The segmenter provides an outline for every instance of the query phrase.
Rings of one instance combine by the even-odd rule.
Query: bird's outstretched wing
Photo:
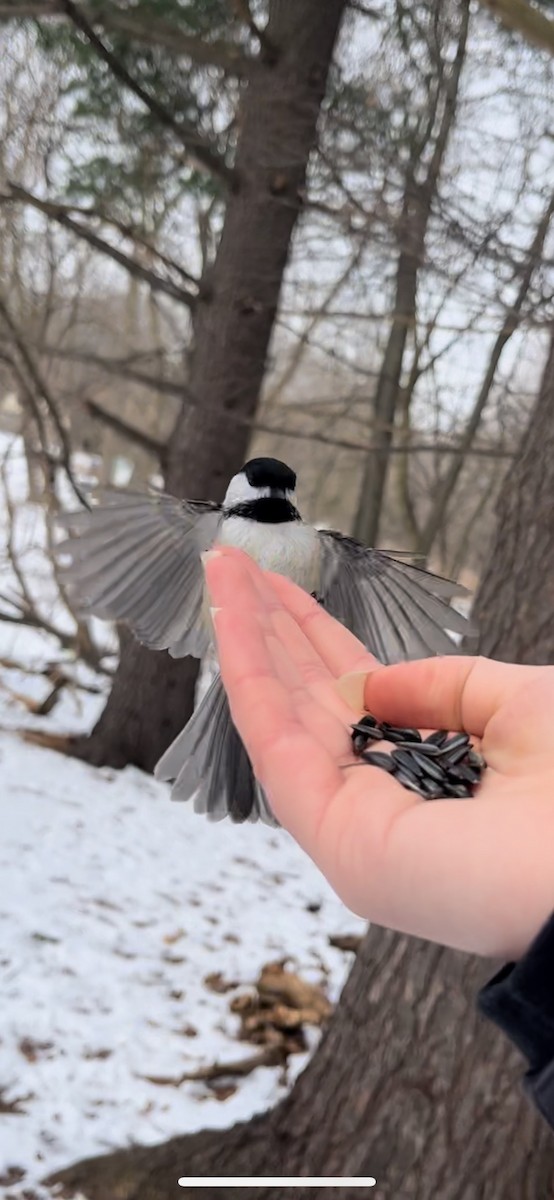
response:
[[[452,597],[466,594],[465,589],[459,585],[395,558],[393,552],[368,549],[355,540],[333,531],[321,530],[322,566],[319,595],[326,610],[348,627],[383,664],[457,652],[457,643],[449,634],[462,635],[473,632],[469,621],[449,605]]]
[[[78,612],[127,623],[144,645],[154,649],[168,649],[173,658],[188,655],[202,657],[208,645],[208,637],[201,620],[203,581],[200,553],[214,542],[221,515],[220,506],[202,502],[183,501],[164,494],[100,489],[91,496],[91,509],[59,515],[55,523],[69,532],[68,538],[56,546],[56,554],[68,593]]]

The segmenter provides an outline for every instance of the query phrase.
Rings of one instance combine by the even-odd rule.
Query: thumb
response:
[[[534,676],[535,668],[502,663],[480,657],[445,656],[397,664],[388,667],[378,666],[367,674],[343,676],[337,683],[340,694],[357,711],[362,709],[393,724],[462,730],[480,737],[494,712]]]

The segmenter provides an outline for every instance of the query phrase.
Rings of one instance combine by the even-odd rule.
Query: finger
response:
[[[270,573],[269,578],[274,591],[332,674],[336,677],[346,673],[372,669],[378,660],[367,651],[362,643],[343,625],[329,614],[323,608],[312,596],[283,576]]]
[[[222,678],[228,695],[233,719],[248,752],[256,777],[264,788],[277,819],[306,846],[310,845],[323,813],[342,783],[342,777],[334,755],[297,717],[294,696],[276,676],[263,629],[244,611],[222,608],[213,613]]]
[[[364,687],[364,706],[366,710],[391,723],[461,730],[481,736],[496,711],[536,677],[538,668],[507,664],[479,657],[446,656],[378,668],[367,675]]]
[[[369,670],[378,661],[365,648],[361,642],[337,620],[329,615],[313,597],[284,576],[270,572],[263,572],[249,556],[233,547],[217,546],[217,554],[229,560],[239,561],[250,575],[260,594],[271,608],[275,608],[275,597],[278,597],[286,611],[293,617],[323,662],[335,676],[350,672]],[[271,585],[271,597],[266,583]]]
[[[292,703],[297,719],[332,756],[337,763],[345,763],[352,758],[352,745],[349,728],[352,718],[351,714],[334,690],[329,674],[323,664],[315,667],[289,655],[284,640],[270,632],[264,635],[276,678],[283,684]]]
[[[351,719],[351,709],[335,690],[330,672],[319,655],[294,619],[282,605],[272,586],[273,577],[264,573],[244,554],[216,554],[205,556],[206,578],[213,598],[219,607],[248,614],[252,624],[259,620],[266,633],[266,641],[274,672],[287,689],[304,724],[328,744],[330,749],[344,756],[350,748],[345,730]],[[326,719],[323,707],[334,720]],[[248,643],[249,632],[245,629],[245,638]]]

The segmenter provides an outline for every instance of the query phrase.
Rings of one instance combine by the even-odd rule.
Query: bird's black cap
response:
[[[284,463],[273,458],[260,457],[248,461],[242,469],[252,487],[266,487],[294,491],[296,486],[296,473]]]

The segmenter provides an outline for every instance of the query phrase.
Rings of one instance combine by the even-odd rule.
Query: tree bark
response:
[[[507,475],[496,506],[498,521],[496,539],[474,608],[475,618],[481,629],[480,645],[482,653],[501,660],[554,665],[554,548],[553,525],[554,469],[554,332],[553,328],[548,356],[543,374],[538,402],[532,415],[516,462]]]
[[[475,995],[494,967],[478,959],[372,927],[362,944],[338,1006],[317,1051],[285,1101],[269,1113],[227,1130],[178,1137],[158,1147],[138,1147],[81,1163],[55,1175],[69,1196],[79,1191],[92,1200],[174,1200],[179,1176],[256,1175],[375,1176],[379,1195],[384,1200],[548,1200],[554,1195],[554,1137],[523,1096],[519,1083],[525,1064],[504,1037],[475,1013]],[[510,469],[498,502],[499,530],[489,569],[475,606],[481,625],[481,650],[501,658],[534,663],[554,663],[554,549],[551,518],[554,489],[554,331],[538,400],[517,461]],[[279,1189],[259,1187],[251,1192],[253,1200],[277,1200]],[[358,1199],[363,1192],[337,1188],[338,1200]],[[318,1200],[317,1188],[296,1193],[307,1200]],[[194,1189],[179,1188],[179,1196],[193,1200]],[[205,1190],[206,1200],[219,1200],[219,1192]],[[227,1196],[239,1200],[242,1193],[229,1187]]]
[[[177,1195],[176,1181],[180,1176],[257,1175],[373,1176],[378,1181],[377,1196],[391,1200],[550,1200],[554,1183],[554,1141],[523,1098],[516,1083],[522,1065],[503,1040],[476,1015],[473,996],[491,972],[487,963],[372,927],[365,938],[335,1014],[319,1048],[287,1099],[270,1114],[225,1130],[178,1137],[161,1146],[134,1148],[84,1162],[54,1175],[69,1197],[79,1191],[91,1200],[170,1200]],[[249,1193],[257,1200],[278,1200],[280,1190],[262,1186]],[[326,1192],[300,1189],[299,1195],[314,1200]],[[194,1200],[195,1189],[178,1188],[185,1200]],[[361,1195],[346,1188],[335,1193],[341,1198]]]
[[[265,371],[267,352],[294,227],[301,210],[307,163],[315,142],[317,122],[345,0],[271,0],[269,21],[260,66],[246,87],[238,121],[241,130],[234,172],[236,182],[228,197],[222,234],[213,268],[203,279],[194,312],[194,346],[183,411],[168,445],[165,484],[170,493],[195,499],[222,500],[228,481],[245,460],[250,435],[248,421],[254,416]],[[109,700],[90,736],[73,739],[73,753],[97,764],[121,765],[128,762],[150,770],[192,712],[197,664],[146,651],[125,635],[122,640],[121,660]],[[187,404],[187,396],[198,402]]]

